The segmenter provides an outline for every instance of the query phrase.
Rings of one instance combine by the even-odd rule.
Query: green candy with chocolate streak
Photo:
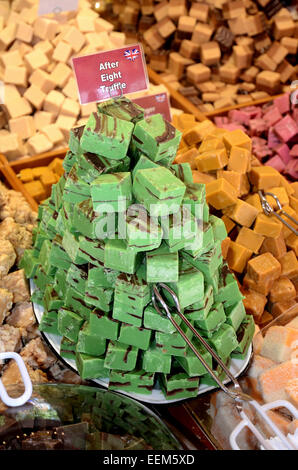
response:
[[[114,341],[110,340],[105,357],[104,366],[109,369],[126,370],[131,370],[135,368],[138,352],[138,348],[133,346],[121,343],[118,341]]]
[[[102,103],[98,104],[98,111],[101,113],[106,114],[112,117],[130,122],[135,123],[144,118],[144,110],[138,104],[134,103],[125,97],[119,97],[121,98],[113,99],[109,100]]]
[[[137,122],[134,128],[132,139],[134,145],[139,152],[147,156],[155,162],[168,157],[175,155],[179,146],[182,135],[182,133],[165,120],[161,114],[156,114],[146,118]]]
[[[127,152],[134,126],[133,123],[104,114],[103,113],[93,112],[90,116],[85,126],[80,142],[81,148],[85,151],[93,153],[116,160],[119,160],[125,157]]]

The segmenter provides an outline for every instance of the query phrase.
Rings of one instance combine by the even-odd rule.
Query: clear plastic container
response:
[[[298,386],[298,303],[264,327],[255,336],[253,342],[253,353],[251,361],[239,380],[243,390],[251,396],[261,405],[272,403],[277,400],[287,400],[297,408]],[[241,420],[234,401],[221,391],[217,391],[186,403],[185,406],[195,418],[215,448],[227,450],[231,449],[230,436],[232,432]],[[284,407],[267,412],[271,419],[285,435],[296,433],[298,439],[298,422]],[[241,450],[256,450],[261,448],[260,444],[247,427],[239,434],[238,443]],[[253,412],[250,416],[253,422],[266,438],[270,439],[272,434],[265,423]]]
[[[181,445],[166,425],[158,416],[146,407],[132,399],[116,393],[89,386],[60,384],[34,384],[32,397],[23,406],[13,407],[8,407],[0,400],[0,450],[14,449],[25,450],[146,450],[176,450],[183,449]],[[14,385],[7,388],[9,395],[17,397],[23,392],[22,386]]]

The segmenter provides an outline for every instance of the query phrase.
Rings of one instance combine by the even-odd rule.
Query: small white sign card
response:
[[[39,0],[39,4],[38,15],[41,16],[54,13],[54,14],[58,14],[65,11],[73,11],[78,9],[78,1],[80,0]]]

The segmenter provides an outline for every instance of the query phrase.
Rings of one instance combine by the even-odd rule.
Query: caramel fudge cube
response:
[[[208,66],[217,64],[219,62],[221,55],[221,51],[219,46],[217,42],[215,41],[211,41],[213,42],[207,42],[201,45],[200,53],[201,61],[203,64]]]
[[[295,299],[296,295],[296,290],[294,285],[289,279],[285,277],[284,278],[280,277],[282,278],[276,280],[273,284],[271,289],[270,290],[270,300],[272,303],[286,301],[293,299]]]
[[[257,190],[267,190],[273,187],[279,186],[280,180],[280,175],[278,171],[273,168],[269,166],[261,166],[259,167],[253,167],[249,173],[249,177],[250,183],[254,185]]]
[[[228,170],[230,170],[235,171],[239,173],[244,174],[248,171],[250,165],[251,153],[248,149],[235,145],[233,145],[230,150],[230,154],[228,164]]]
[[[237,243],[253,251],[254,254],[258,254],[263,242],[266,238],[259,234],[258,234],[252,230],[244,226],[240,230],[236,239],[236,243]]]
[[[39,181],[34,181],[24,184],[25,189],[26,189],[31,196],[38,202],[39,202],[43,201],[46,197],[46,193],[44,188],[41,182]]]
[[[275,238],[279,237],[282,232],[282,223],[277,220],[274,218],[266,215],[262,213],[259,213],[256,218],[254,229],[255,232],[266,237]]]
[[[235,130],[227,133],[223,135],[223,140],[228,150],[230,150],[233,146],[237,146],[248,150],[251,151],[252,147],[251,140],[242,130],[238,129]]]
[[[250,260],[247,265],[247,272],[249,276],[257,282],[263,282],[269,279],[275,280],[281,275],[282,267],[280,262],[270,253],[264,253]]]
[[[257,209],[252,206],[239,198],[234,206],[228,207],[225,211],[226,215],[239,224],[248,227],[250,227],[253,223],[258,214]]]
[[[211,74],[211,70],[206,65],[199,63],[191,65],[190,64],[187,68],[186,72],[188,80],[192,83],[199,83],[207,81],[210,78]]]
[[[231,241],[229,247],[227,255],[227,261],[230,268],[235,271],[239,273],[242,273],[246,267],[248,261],[251,257],[253,253],[253,251],[235,242]]]
[[[206,151],[199,154],[195,159],[196,164],[199,171],[203,172],[207,172],[218,169],[224,168],[228,162],[228,158],[227,153],[225,148],[221,148],[223,149],[218,149]]]
[[[206,196],[207,202],[218,210],[223,209],[236,203],[237,202],[236,191],[231,184],[229,184],[227,180],[223,178],[219,178],[219,179],[207,184],[206,187]]]
[[[286,238],[286,243],[287,247],[291,250],[295,252],[296,256],[298,256],[298,237],[293,233]]]
[[[286,277],[290,278],[288,279],[293,279],[298,276],[298,261],[294,251],[288,251],[288,252],[284,254],[280,259],[279,257],[279,261],[281,265],[281,276]]]
[[[249,290],[243,292],[245,298],[243,299],[243,303],[246,310],[246,314],[253,315],[254,319],[257,323],[259,323],[263,314],[265,306],[267,302],[267,297],[264,295],[258,292],[249,289]]]
[[[274,238],[270,237],[266,237],[264,241],[260,250],[260,253],[271,252],[271,253],[274,257],[278,259],[285,254],[287,250],[286,248],[286,244],[283,236],[281,232],[278,237]]]
[[[183,137],[188,145],[193,145],[198,143],[202,141],[205,136],[213,130],[215,126],[214,125],[211,121],[206,119],[206,120],[196,124],[195,126],[187,131],[183,134]]]

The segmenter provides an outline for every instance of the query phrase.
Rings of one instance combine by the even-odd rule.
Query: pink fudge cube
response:
[[[263,118],[265,121],[268,127],[274,126],[274,125],[282,119],[282,115],[279,110],[278,107],[273,106],[264,114]]]
[[[224,124],[227,124],[229,122],[227,117],[218,116],[214,118],[215,125],[218,127],[222,128],[223,123]]]
[[[298,144],[295,144],[290,151],[289,154],[291,157],[296,158],[298,157]]]
[[[232,130],[240,129],[244,132],[246,132],[246,128],[240,124],[234,123],[231,122],[231,123],[221,125],[220,127],[229,131],[234,131]]]
[[[256,119],[251,119],[249,122],[250,136],[258,136],[260,135],[268,129],[268,127],[266,123],[263,119],[259,118],[254,118]]]
[[[287,93],[282,96],[277,98],[274,100],[274,104],[279,110],[281,114],[284,114],[290,111],[290,104],[289,93]]]
[[[290,115],[286,115],[283,119],[278,122],[274,127],[274,129],[279,138],[284,142],[287,142],[293,138],[298,134],[298,127],[296,123],[291,117]]]
[[[276,155],[271,158],[265,163],[265,166],[270,166],[274,168],[279,172],[283,172],[286,166],[283,160],[277,155]]]
[[[298,160],[294,159],[292,159],[286,166],[285,170],[283,171],[286,173],[290,176],[295,180],[297,180],[298,178]]]
[[[270,148],[274,148],[278,145],[282,143],[280,140],[277,136],[273,128],[269,128],[268,133],[268,147]]]
[[[240,110],[233,110],[228,113],[228,115],[229,119],[234,122],[237,123],[247,126],[249,125],[249,115],[246,113]]]
[[[287,144],[279,144],[275,149],[276,152],[286,165],[291,159],[290,152],[290,150]]]

